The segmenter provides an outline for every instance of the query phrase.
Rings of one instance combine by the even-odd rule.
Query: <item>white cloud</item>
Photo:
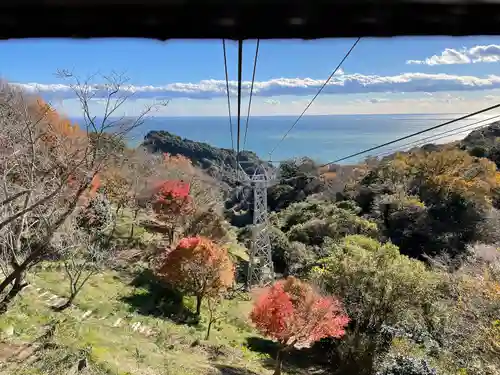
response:
[[[423,60],[407,60],[406,64],[420,64],[432,66],[435,65],[464,64],[487,62],[500,62],[500,45],[479,45],[468,49],[463,47],[461,50],[447,48],[439,55],[434,55]]]
[[[500,45],[489,45],[485,46],[476,46],[470,49],[469,52],[474,62],[496,62],[500,61]]]
[[[334,75],[344,75],[345,73],[343,69],[341,68],[339,68],[335,73]]]
[[[271,99],[266,99],[264,102],[264,104],[272,105],[275,106],[280,104],[280,101],[279,100]]]
[[[372,114],[443,113],[456,113],[473,112],[481,109],[496,101],[500,102],[500,89],[495,90],[460,92],[439,92],[430,97],[421,92],[403,94],[397,93],[370,94],[335,95],[328,94],[319,96],[305,115],[360,114]],[[189,100],[182,98],[173,100],[169,106],[161,108],[160,112],[151,113],[152,116],[222,116],[227,117],[227,99],[222,97],[206,100]],[[313,95],[298,98],[293,96],[279,97],[280,105],[271,105],[265,102],[271,98],[259,97],[253,97],[251,116],[299,116],[309,103]],[[78,99],[68,99],[62,101],[56,108],[67,116],[79,118],[82,112]],[[134,116],[140,114],[144,107],[151,103],[151,99],[138,99],[126,103],[122,109],[124,113],[116,114]],[[98,116],[103,110],[103,106],[92,100],[90,109],[92,114]],[[236,108],[237,102],[236,97],[231,97],[231,108]],[[490,95],[493,101],[487,101]],[[373,104],[373,99],[378,102]],[[488,112],[487,116],[493,115]]]
[[[500,88],[500,75],[492,75],[482,77],[461,75],[414,73],[405,73],[389,76],[356,74],[335,75],[323,91],[322,95],[331,94],[401,93],[410,93],[414,92],[427,93],[453,91],[477,91]],[[172,83],[164,85],[157,85],[137,86],[131,85],[121,88],[125,94],[134,94],[133,99],[161,99],[171,98],[212,99],[225,97],[226,81],[210,79],[200,81],[196,83]],[[275,78],[266,81],[254,82],[254,95],[258,97],[273,98],[286,95],[295,96],[305,96],[314,95],[325,81],[309,78]],[[63,100],[76,97],[67,85],[57,84],[13,83],[31,93],[37,93],[50,100],[55,99]],[[93,85],[92,93],[96,99],[106,97],[101,85]],[[237,81],[229,82],[231,94],[236,96],[237,88]],[[251,82],[246,80],[242,85],[244,95],[249,93]]]
[[[373,98],[368,101],[373,104],[380,103],[387,101],[387,99],[381,98]]]
[[[459,64],[466,64],[471,62],[470,58],[462,52],[452,49],[446,49],[439,55],[435,55],[431,57],[424,60],[409,60],[405,63],[409,64],[413,64],[436,65]]]

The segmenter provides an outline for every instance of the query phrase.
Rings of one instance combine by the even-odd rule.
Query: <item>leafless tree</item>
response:
[[[5,83],[0,85],[0,174],[0,227],[2,270],[6,276],[0,284],[0,293],[4,298],[0,305],[0,311],[5,311],[8,304],[22,288],[24,274],[31,267],[50,255],[53,251],[51,240],[60,227],[82,202],[85,195],[95,178],[121,152],[120,143],[129,132],[142,124],[147,114],[157,107],[147,106],[139,116],[132,118],[118,115],[123,105],[131,95],[125,85],[127,80],[118,74],[104,77],[105,83],[97,85],[88,80],[83,81],[66,71],[61,71],[59,76],[66,80],[81,104],[84,122],[76,127],[57,115],[50,105]],[[90,103],[98,96],[103,99],[103,115],[99,118],[91,113]]]
[[[321,174],[321,178],[323,186],[321,196],[327,199],[336,199],[337,193],[343,192],[346,186],[360,180],[369,170],[369,166],[366,164],[362,164],[358,165],[333,165],[328,171]]]
[[[207,296],[206,303],[208,311],[208,323],[207,330],[205,336],[205,340],[209,340],[212,326],[217,322],[227,317],[227,311],[222,311],[220,308],[221,302],[223,297],[220,295],[213,296]]]
[[[71,306],[77,295],[90,278],[99,272],[111,257],[114,249],[113,243],[109,241],[109,230],[116,218],[109,210],[108,217],[104,225],[96,230],[88,230],[88,228],[82,228],[75,219],[75,215],[72,215],[59,229],[54,235],[51,244],[56,252],[60,255],[69,284],[69,290],[68,299],[61,305],[56,307],[56,311],[62,311]]]
[[[471,248],[471,255],[467,258],[458,261],[447,256],[442,256],[428,259],[431,266],[440,276],[441,282],[437,290],[438,297],[433,305],[426,323],[431,334],[454,363],[459,363],[472,374],[485,374],[490,375],[497,374],[500,367],[500,347],[498,343],[499,330],[495,324],[500,306],[499,290],[500,280],[500,263],[495,248],[488,245],[474,244]]]
[[[147,207],[140,202],[144,197],[144,193],[152,183],[157,173],[157,166],[159,157],[150,153],[141,147],[134,149],[126,150],[122,158],[116,162],[113,168],[106,173],[104,184],[104,190],[106,195],[115,205],[116,214],[117,216],[122,208],[126,208],[130,210],[133,216],[123,215],[121,219],[123,223],[130,227],[129,238],[129,242],[133,239],[135,226],[138,224],[138,218],[140,210]]]

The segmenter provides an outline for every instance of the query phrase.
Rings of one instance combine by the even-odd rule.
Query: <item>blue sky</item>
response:
[[[82,78],[98,72],[106,75],[112,71],[126,74],[129,78],[127,89],[135,93],[132,100],[123,107],[127,115],[137,114],[143,106],[157,99],[172,98],[169,106],[160,110],[158,115],[183,116],[227,115],[222,47],[221,40],[197,41],[98,40],[9,40],[0,42],[0,74],[3,79],[20,85],[31,92],[38,92],[70,116],[78,116],[80,108],[70,91],[54,74],[58,69],[69,69]],[[500,37],[419,37],[409,38],[362,39],[343,66],[343,71],[336,76],[311,108],[308,114],[400,113],[435,113],[470,112],[492,104],[500,99]],[[261,41],[252,113],[256,115],[294,115],[300,113],[352,44],[355,39],[327,39],[312,41]],[[243,75],[247,90],[251,78],[255,41],[246,41],[244,45],[244,70]],[[237,69],[237,50],[235,42],[228,42],[228,60],[232,94],[236,87]],[[99,111],[103,101],[96,97],[92,104],[94,110]],[[233,114],[235,110],[235,95],[232,95]]]

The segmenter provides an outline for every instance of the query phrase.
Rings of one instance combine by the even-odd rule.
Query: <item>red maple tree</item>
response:
[[[195,209],[194,201],[190,195],[190,184],[183,181],[172,180],[174,181],[164,181],[156,186],[154,190],[152,205],[153,210],[156,215],[156,219],[162,222],[164,226],[162,230],[166,235],[171,245],[175,240],[175,234],[177,227],[183,223],[187,216],[193,213]]]
[[[153,201],[153,209],[157,215],[174,215],[176,216],[188,213],[193,209],[193,202],[192,198],[189,194],[190,190],[190,184],[182,181],[165,181],[156,186]]]
[[[345,333],[344,328],[350,320],[345,313],[341,304],[336,298],[323,296],[316,292],[312,286],[293,277],[276,282],[273,286],[261,290],[255,302],[250,317],[253,322],[261,333],[276,340],[281,346],[276,358],[275,375],[281,374],[281,367],[284,353],[291,348],[297,348],[308,347],[318,340],[328,337],[341,338]]]
[[[171,284],[186,293],[194,295],[197,301],[196,308],[197,315],[199,316],[202,300],[206,296],[215,296],[228,289],[234,283],[234,266],[228,255],[227,250],[219,246],[207,238],[201,237],[188,237],[180,240],[176,248],[161,258],[157,273]]]

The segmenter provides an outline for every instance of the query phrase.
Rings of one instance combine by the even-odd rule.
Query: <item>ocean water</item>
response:
[[[272,155],[272,160],[283,160],[296,157],[307,156],[321,163],[329,162],[389,141],[462,116],[464,114],[443,114],[405,115],[351,115],[305,116],[301,119]],[[228,117],[156,117],[147,120],[143,125],[130,134],[130,142],[137,145],[150,130],[166,130],[184,138],[207,143],[219,147],[231,148],[231,137]],[[252,117],[249,122],[245,149],[253,151],[263,159],[269,160],[269,153],[295,121],[297,117],[281,116],[271,116],[269,117]],[[467,119],[381,149],[371,153],[372,156],[401,149],[409,149],[408,143],[417,141],[426,137],[435,137],[445,132],[435,143],[443,143],[465,137],[470,131],[491,121],[487,121],[474,125],[479,121],[491,118],[494,114],[490,114]],[[356,162],[365,158],[369,153],[344,161],[344,163]],[[241,122],[241,148],[243,148],[245,121]],[[233,142],[236,143],[236,120],[233,118]],[[430,143],[433,139],[429,139],[410,146]],[[456,128],[467,126],[464,130],[459,128],[460,134],[454,134]]]

